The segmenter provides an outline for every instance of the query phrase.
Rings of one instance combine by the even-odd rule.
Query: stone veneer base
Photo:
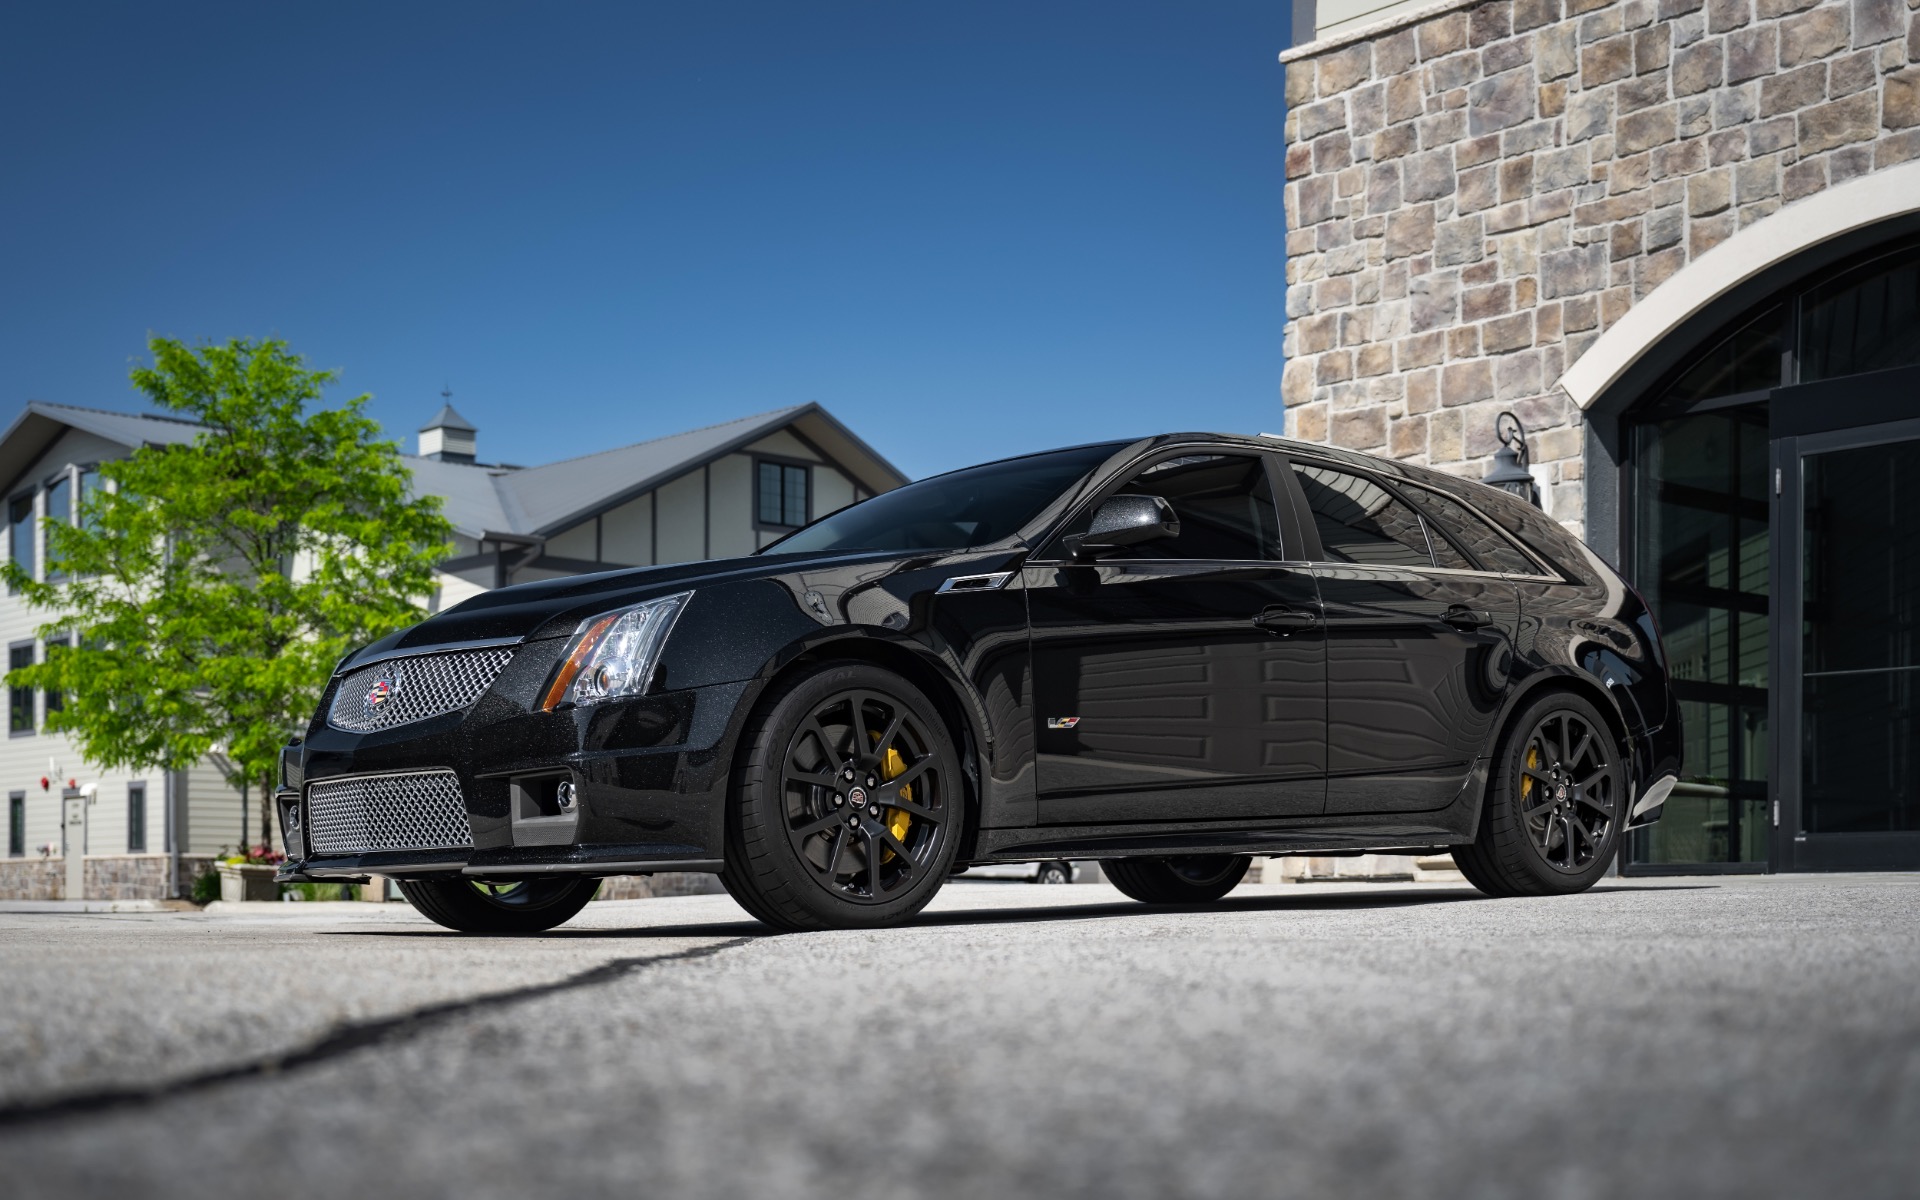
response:
[[[196,876],[213,869],[214,857],[203,855],[181,855],[177,889],[169,889],[171,855],[163,854],[87,856],[85,866],[87,899],[170,899],[188,896]],[[65,860],[60,857],[0,858],[0,899],[53,900],[65,899]]]

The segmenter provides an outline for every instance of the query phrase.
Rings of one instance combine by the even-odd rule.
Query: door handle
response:
[[[1269,632],[1282,636],[1298,631],[1311,628],[1319,624],[1320,618],[1316,613],[1279,607],[1269,607],[1253,618],[1253,624]]]
[[[1446,609],[1439,618],[1442,622],[1462,632],[1471,632],[1489,627],[1494,623],[1490,614],[1484,611],[1471,609],[1463,605],[1456,604]]]

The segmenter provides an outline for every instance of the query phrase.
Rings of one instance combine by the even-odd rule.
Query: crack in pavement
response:
[[[16,1128],[60,1119],[152,1104],[246,1079],[272,1076],[316,1065],[360,1050],[415,1037],[466,1013],[506,1006],[611,981],[652,966],[703,959],[759,939],[744,936],[713,945],[662,955],[617,959],[555,981],[424,1006],[397,1015],[338,1026],[318,1040],[294,1050],[151,1085],[110,1088],[0,1106],[0,1129]]]

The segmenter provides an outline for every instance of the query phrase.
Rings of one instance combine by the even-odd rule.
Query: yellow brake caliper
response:
[[[904,845],[907,832],[911,824],[911,815],[900,809],[890,807],[887,811],[887,822],[890,833]],[[905,772],[907,763],[897,749],[888,747],[882,763],[882,778],[891,781]],[[900,788],[900,798],[912,802],[911,784]],[[889,848],[884,852],[883,861],[895,857],[894,852]]]
[[[1530,798],[1534,782],[1532,776],[1523,773],[1521,788],[1521,797],[1524,805]],[[1539,762],[1539,754],[1536,747],[1528,746],[1526,768],[1530,770],[1537,769]]]

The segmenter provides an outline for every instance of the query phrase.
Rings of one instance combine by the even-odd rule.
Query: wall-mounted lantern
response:
[[[1540,490],[1528,468],[1530,456],[1523,425],[1513,412],[1503,412],[1496,419],[1496,434],[1503,447],[1494,453],[1495,465],[1482,481],[1508,492],[1538,508],[1542,507]]]

